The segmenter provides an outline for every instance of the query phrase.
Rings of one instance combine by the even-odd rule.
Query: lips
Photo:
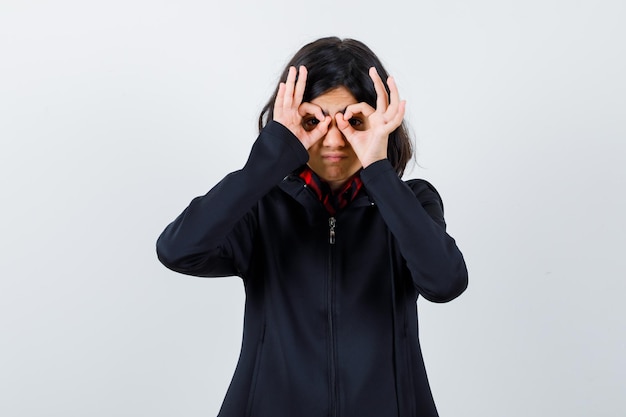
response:
[[[322,157],[325,160],[332,162],[338,162],[345,158],[347,158],[347,155],[338,153],[334,153],[330,154],[323,154]]]

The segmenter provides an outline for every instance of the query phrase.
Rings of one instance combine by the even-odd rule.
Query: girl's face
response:
[[[313,99],[309,102],[319,106],[325,115],[330,115],[332,119],[329,126],[327,134],[308,149],[309,157],[308,165],[320,178],[328,183],[333,191],[338,189],[343,185],[360,169],[362,165],[351,146],[337,126],[335,118],[335,114],[344,112],[347,106],[358,103],[355,98],[348,89],[342,86],[329,91]],[[315,119],[308,114],[303,121],[305,127]],[[364,124],[358,120],[355,120],[355,124]]]

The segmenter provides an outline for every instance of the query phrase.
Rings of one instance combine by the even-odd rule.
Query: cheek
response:
[[[320,149],[319,142],[311,146],[307,151],[309,155],[310,158],[313,158],[319,155],[320,153]]]

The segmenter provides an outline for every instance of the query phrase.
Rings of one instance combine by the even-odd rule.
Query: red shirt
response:
[[[339,189],[335,192],[332,191],[328,183],[324,181],[309,167],[305,166],[299,174],[309,188],[313,190],[328,212],[332,215],[345,207],[355,198],[362,186],[362,182],[358,173],[356,174]]]

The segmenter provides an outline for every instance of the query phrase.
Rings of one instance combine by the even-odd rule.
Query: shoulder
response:
[[[430,204],[438,204],[443,214],[443,202],[441,197],[439,193],[435,187],[428,181],[424,179],[410,179],[403,182],[411,189],[418,199],[423,205]]]

